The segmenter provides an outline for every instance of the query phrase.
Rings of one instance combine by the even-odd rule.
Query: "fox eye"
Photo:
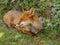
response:
[[[23,20],[22,18],[21,20]]]

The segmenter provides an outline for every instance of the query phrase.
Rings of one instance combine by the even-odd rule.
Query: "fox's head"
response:
[[[30,10],[23,12],[21,18],[20,16],[20,21],[23,21],[26,20],[24,21],[29,20],[33,20],[33,17],[36,17],[35,9],[33,8],[30,9]]]
[[[26,29],[24,30],[27,30],[30,31],[28,30],[32,31],[33,33],[37,33],[39,29],[40,30],[42,27],[42,25],[38,18],[37,13],[36,15],[35,10],[36,9],[32,8],[30,10],[23,12],[20,18],[19,24],[16,25],[16,26],[21,28],[22,27]],[[26,28],[24,27],[28,27],[28,29]],[[33,28],[32,29],[32,27],[33,27]],[[31,29],[32,30],[30,30],[30,29]]]

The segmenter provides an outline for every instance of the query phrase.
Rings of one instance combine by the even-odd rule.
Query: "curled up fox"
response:
[[[10,28],[13,28],[14,27],[18,30],[22,31],[24,33],[34,35],[32,34],[37,34],[42,28],[42,24],[39,20],[37,14],[35,12],[34,8],[29,9],[31,10],[25,11],[23,13],[13,10],[9,11],[3,16],[3,20],[6,25]]]

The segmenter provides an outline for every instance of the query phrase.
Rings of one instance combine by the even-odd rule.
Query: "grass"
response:
[[[15,29],[9,29],[2,21],[1,19],[0,22],[0,45],[60,45],[60,41],[51,39],[47,36],[47,37],[43,34],[38,34],[34,37],[33,37],[29,35],[23,34],[22,32],[18,31]]]

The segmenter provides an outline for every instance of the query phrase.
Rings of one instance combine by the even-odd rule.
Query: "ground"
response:
[[[1,19],[0,21],[0,45],[60,45],[60,41],[58,40],[50,39],[47,35],[47,37],[43,34],[38,34],[34,37],[30,36],[31,35],[24,34],[20,31],[17,31],[17,30],[13,28],[14,29],[9,29],[2,21]]]

